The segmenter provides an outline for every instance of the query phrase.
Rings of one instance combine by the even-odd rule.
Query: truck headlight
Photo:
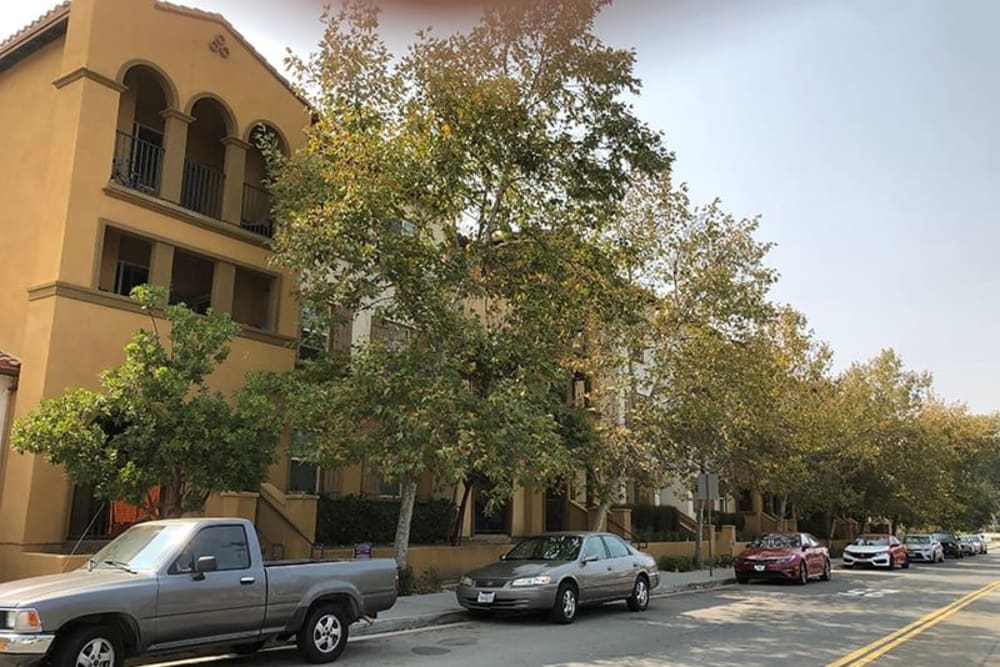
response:
[[[17,610],[14,614],[14,619],[12,631],[21,633],[38,633],[42,631],[42,624],[38,612],[34,609],[25,609],[23,610]]]
[[[460,585],[468,587],[473,587],[474,583],[472,578],[468,576],[463,576],[460,580]]]
[[[515,579],[512,583],[512,587],[520,587],[537,586],[549,584],[551,582],[551,578],[548,574],[539,576]]]

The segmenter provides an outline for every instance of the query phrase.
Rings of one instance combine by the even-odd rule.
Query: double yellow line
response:
[[[827,665],[827,667],[860,667],[868,664],[880,656],[936,625],[977,600],[995,591],[1000,589],[1000,580],[966,595],[946,606],[931,612],[902,628],[878,640],[858,649]]]

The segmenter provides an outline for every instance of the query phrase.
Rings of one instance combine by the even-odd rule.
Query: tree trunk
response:
[[[782,495],[779,508],[779,517],[782,522],[781,529],[784,530],[784,524],[787,511],[788,497],[787,495]]]
[[[405,569],[407,564],[406,560],[409,543],[411,526],[417,486],[416,479],[405,478],[401,484],[401,501],[394,546],[394,556],[398,569]]]
[[[452,541],[452,546],[460,546],[462,539],[462,532],[464,525],[464,519],[472,489],[472,475],[467,475],[462,483],[464,487],[462,497],[458,509],[453,532]]]
[[[703,556],[702,552],[703,548],[704,518],[704,504],[701,499],[695,498],[696,527],[695,542],[694,549],[695,565],[697,569],[701,569],[703,564]]]
[[[606,501],[602,501],[597,507],[595,516],[592,522],[591,530],[596,531],[605,531],[604,524],[610,505],[610,503]]]

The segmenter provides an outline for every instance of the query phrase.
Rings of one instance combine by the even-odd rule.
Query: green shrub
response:
[[[726,554],[724,555],[720,555],[715,557],[713,563],[715,568],[728,568],[733,567],[735,562],[735,558],[730,555]]]
[[[443,580],[435,569],[430,568],[419,575],[414,575],[411,565],[405,568],[398,570],[399,576],[399,596],[419,595],[442,592],[443,588]]]
[[[711,518],[713,525],[715,525],[717,530],[724,525],[731,525],[736,527],[737,532],[745,530],[745,515],[738,513],[718,513],[713,511]]]
[[[665,555],[657,558],[657,563],[659,570],[666,572],[688,572],[694,569],[693,558],[686,556],[673,556]]]
[[[398,500],[375,499],[354,495],[341,497],[321,496],[318,503],[316,537],[317,543],[330,546],[346,546],[360,543],[389,544],[394,542],[400,504]],[[449,541],[457,511],[454,503],[444,498],[415,502],[410,539],[410,544],[440,544]]]
[[[681,530],[679,509],[670,505],[658,506],[643,504],[631,506],[631,518],[634,533],[664,533],[677,532]]]

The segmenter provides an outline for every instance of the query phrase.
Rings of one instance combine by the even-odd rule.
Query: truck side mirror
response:
[[[218,565],[216,557],[212,556],[202,556],[197,558],[195,566],[194,580],[204,580],[206,572],[213,572],[218,570]]]

